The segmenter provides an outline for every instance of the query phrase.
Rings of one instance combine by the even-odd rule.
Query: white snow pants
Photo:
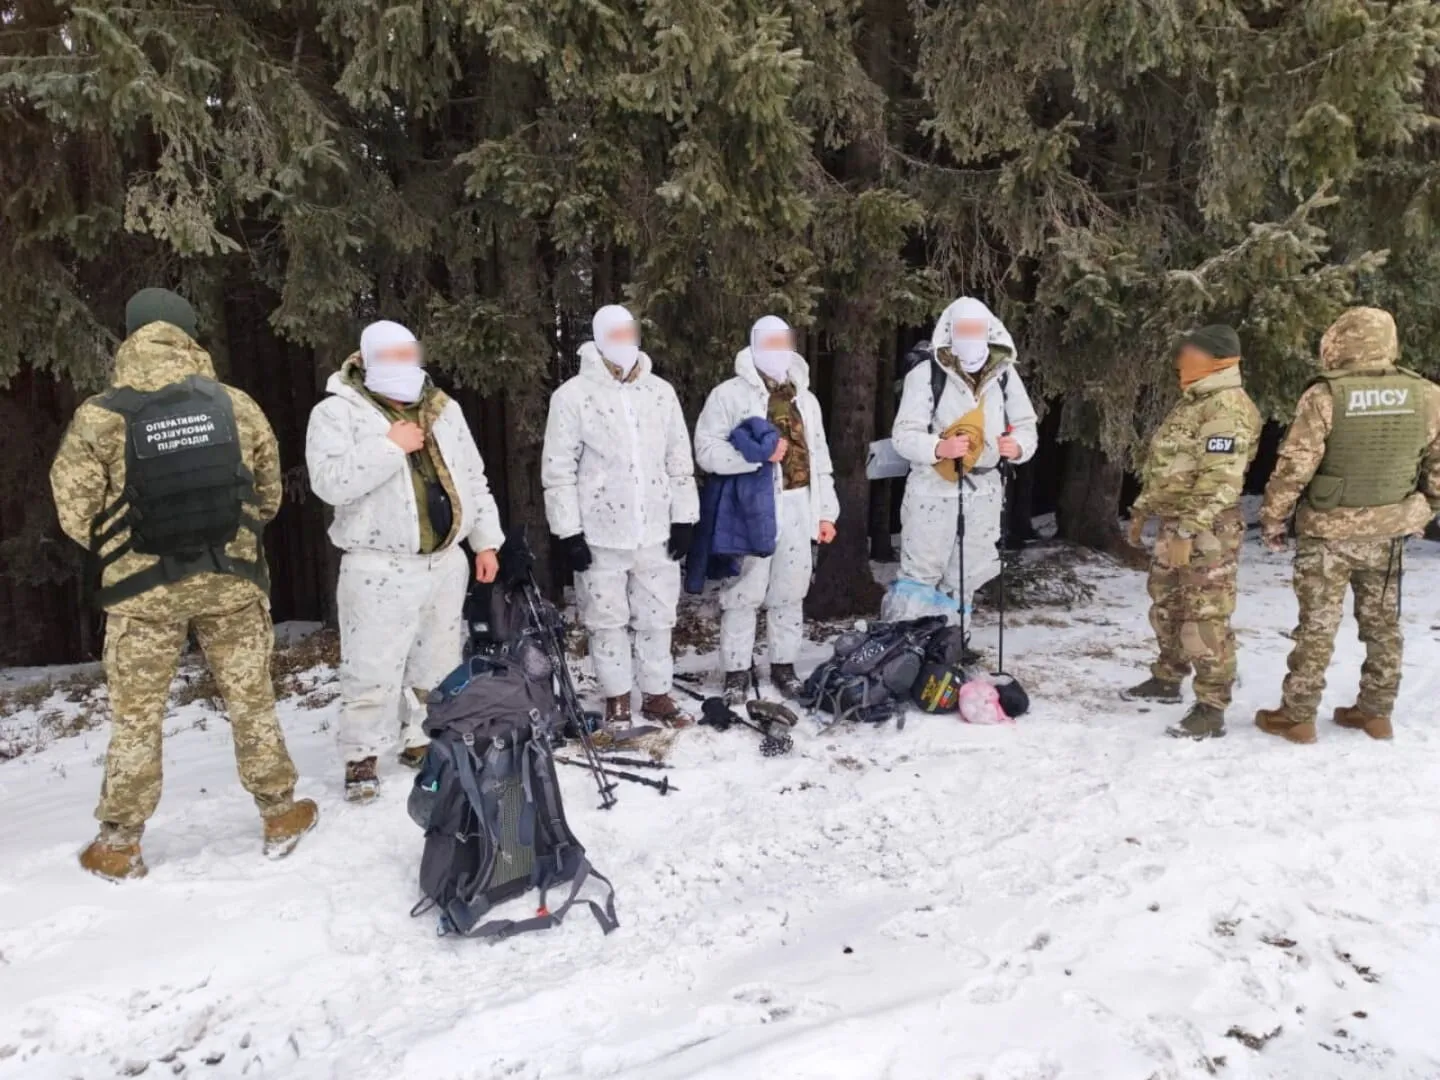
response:
[[[808,592],[812,571],[812,511],[808,487],[785,491],[777,507],[777,548],[772,557],[744,557],[739,574],[720,589],[721,625],[721,655],[725,672],[748,671],[752,667],[758,609],[763,605],[767,611],[768,656],[771,664],[793,664],[798,658],[803,636],[803,601]]]
[[[469,574],[468,562],[461,548],[453,548],[431,555],[400,555],[358,551],[344,554],[336,593],[341,639],[339,747],[347,763],[378,755],[401,733],[405,747],[425,745],[428,741],[421,728],[426,712],[415,692],[427,694],[461,663],[463,648],[463,609]]]
[[[956,545],[958,507],[956,498],[917,492],[909,485],[902,503],[902,543],[900,576],[943,590],[958,599],[967,617],[973,606],[973,593],[1000,574],[1001,564],[998,548],[1003,498],[1002,476],[998,470],[969,477],[962,485],[965,509],[964,578],[963,588],[960,581],[960,545]]]
[[[672,690],[673,666],[671,635],[676,619],[681,583],[681,566],[667,554],[666,543],[631,550],[593,547],[591,568],[576,576],[576,593],[580,619],[588,634],[590,654],[604,697],[627,695],[636,683],[643,694],[665,694]],[[634,628],[634,665],[632,674],[630,628]]]

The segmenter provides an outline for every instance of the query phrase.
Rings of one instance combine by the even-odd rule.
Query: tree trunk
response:
[[[1032,462],[1017,468],[1008,492],[1007,513],[1007,539],[1010,550],[1017,550],[1036,538],[1033,522],[1033,508],[1035,481],[1035,470]]]
[[[1077,442],[1067,445],[1065,468],[1057,515],[1060,538],[1089,548],[1117,555],[1123,554],[1126,547],[1119,524],[1118,509],[1124,474],[1122,468],[1098,450]]]
[[[891,528],[891,510],[895,483],[889,479],[870,483],[869,527],[870,553],[873,561],[891,563],[897,560]],[[894,368],[893,363],[882,358],[877,365],[877,377],[875,423],[877,437],[886,434],[896,411]]]
[[[816,575],[806,601],[806,613],[813,618],[837,618],[877,611],[882,590],[872,576],[869,560],[869,532],[870,486],[865,474],[865,458],[874,430],[874,398],[876,387],[876,365],[870,355],[846,348],[834,353],[834,396],[831,420],[827,428],[834,469],[835,483],[841,509],[835,542],[821,549]]]

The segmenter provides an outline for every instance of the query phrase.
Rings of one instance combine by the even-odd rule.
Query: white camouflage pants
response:
[[[956,498],[916,493],[908,486],[902,505],[902,544],[900,576],[943,590],[958,599],[967,617],[973,606],[973,594],[1001,572],[999,549],[1003,488],[999,471],[969,477],[962,486],[965,506],[964,585],[960,586],[960,545],[956,545],[958,507]]]
[[[378,755],[401,733],[404,747],[424,745],[428,741],[421,728],[426,712],[415,693],[426,694],[458,666],[462,658],[464,629],[462,613],[469,575],[468,562],[462,550],[454,548],[430,556],[351,552],[343,555],[337,591],[341,644],[339,747],[347,763]]]
[[[738,577],[729,580],[720,590],[722,663],[726,672],[747,671],[752,667],[758,609],[763,605],[767,611],[768,652],[770,664],[793,664],[798,657],[803,638],[803,602],[810,585],[812,570],[812,514],[808,487],[785,491],[777,508],[777,547],[773,557],[744,557]]]
[[[673,666],[670,637],[675,623],[681,584],[681,565],[670,559],[664,543],[634,550],[593,547],[591,568],[576,576],[576,595],[580,619],[588,634],[590,654],[604,697],[626,696],[637,683],[642,694],[664,694],[672,690]],[[634,665],[632,674],[630,628],[634,628]]]

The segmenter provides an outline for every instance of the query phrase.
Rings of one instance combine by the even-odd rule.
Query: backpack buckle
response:
[[[468,748],[473,748],[474,742],[474,737],[473,733],[468,733],[468,732],[462,735],[462,743]]]

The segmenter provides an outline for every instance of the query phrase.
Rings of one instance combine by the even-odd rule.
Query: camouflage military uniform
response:
[[[104,660],[114,721],[97,817],[102,823],[102,841],[134,844],[160,801],[162,776],[162,727],[170,685],[189,631],[193,627],[228,707],[241,781],[268,820],[291,812],[296,775],[275,712],[270,666],[273,635],[267,594],[256,583],[231,576],[205,572],[117,602],[108,609]],[[126,425],[124,418],[90,399],[78,409],[51,469],[51,480],[60,522],[68,536],[89,548],[93,521],[125,491]],[[183,331],[158,321],[137,329],[119,348],[112,384],[150,392],[197,373],[214,379],[210,356]],[[256,518],[269,522],[279,509],[282,492],[277,443],[263,412],[247,395],[229,387],[244,464],[254,477]],[[107,587],[155,564],[155,557],[128,552],[105,568],[104,583]],[[257,536],[242,528],[226,552],[240,562],[263,559]],[[124,532],[104,546],[124,544]]]
[[[1238,364],[1194,383],[1153,436],[1143,475],[1143,489],[1131,512],[1136,518],[1160,517],[1161,524],[1147,586],[1152,602],[1150,618],[1159,645],[1159,657],[1152,667],[1153,677],[1177,685],[1194,669],[1195,701],[1223,710],[1229,704],[1236,670],[1235,642],[1230,622],[1235,606],[1238,558],[1244,527],[1237,505],[1247,468],[1254,456],[1262,419],[1244,389]],[[1178,539],[1190,539],[1192,548],[1188,565],[1174,566],[1171,557]]]
[[[1344,506],[1319,510],[1306,495],[1320,470],[1335,421],[1335,400],[1330,386],[1319,382],[1302,395],[1265,494],[1260,522],[1268,541],[1282,540],[1287,521],[1294,512],[1299,537],[1293,580],[1300,613],[1283,689],[1283,724],[1314,724],[1348,588],[1355,592],[1355,615],[1368,653],[1362,670],[1358,708],[1371,717],[1389,718],[1399,688],[1403,645],[1399,621],[1400,547],[1405,537],[1421,533],[1440,507],[1440,388],[1429,386],[1416,406],[1425,416],[1425,441],[1415,492],[1400,502],[1384,506]],[[1348,311],[1325,333],[1320,350],[1321,370],[1397,375],[1398,339],[1393,317],[1381,310],[1361,308]]]

